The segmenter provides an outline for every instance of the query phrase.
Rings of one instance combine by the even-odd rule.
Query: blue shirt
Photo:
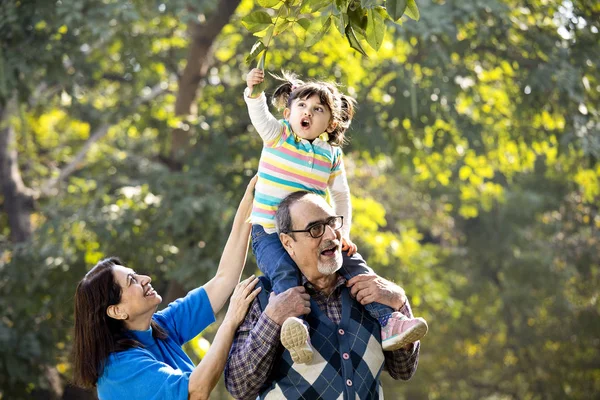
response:
[[[188,379],[195,366],[180,346],[192,339],[215,320],[214,314],[206,291],[201,287],[191,291],[183,298],[177,300],[161,311],[154,314],[153,318],[167,333],[168,337],[164,340],[152,338],[152,328],[145,331],[130,331],[136,340],[142,344],[144,348],[132,348],[122,352],[112,353],[107,359],[103,373],[97,383],[98,396],[100,400],[112,400],[123,399],[130,400],[141,399],[188,400]]]

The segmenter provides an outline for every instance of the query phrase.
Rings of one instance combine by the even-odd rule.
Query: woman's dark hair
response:
[[[294,74],[289,72],[283,71],[282,76],[273,76],[278,79],[284,82],[274,90],[272,100],[272,104],[280,110],[284,108],[290,108],[293,101],[297,99],[306,99],[314,95],[318,96],[321,103],[328,107],[332,116],[332,122],[336,123],[335,129],[328,134],[329,138],[328,142],[332,145],[339,146],[343,145],[345,141],[345,133],[351,123],[355,111],[356,103],[355,99],[340,92],[338,88],[335,84],[327,82],[315,81],[305,82],[301,80]]]
[[[87,388],[93,388],[102,374],[107,357],[112,353],[126,350],[135,347],[144,347],[140,343],[131,337],[123,321],[114,319],[107,315],[107,308],[112,305],[120,304],[121,298],[121,287],[114,278],[113,267],[117,265],[125,266],[119,258],[111,257],[98,262],[84,277],[78,284],[75,295],[73,360],[74,364],[74,380],[77,385]],[[166,332],[153,320],[151,324],[153,337],[159,339],[166,339]]]

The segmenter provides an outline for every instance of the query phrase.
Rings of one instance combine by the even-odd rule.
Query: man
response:
[[[418,341],[398,350],[382,352],[379,322],[368,314],[363,305],[372,302],[378,302],[391,307],[412,319],[412,313],[403,290],[394,284],[375,275],[360,275],[346,282],[337,272],[342,266],[340,225],[331,223],[336,217],[328,203],[320,196],[305,192],[298,192],[290,195],[281,202],[275,219],[282,244],[302,273],[303,285],[288,290],[278,295],[272,293],[266,302],[266,295],[261,302],[255,299],[245,320],[238,329],[225,371],[225,382],[229,391],[236,399],[273,398],[304,399],[372,399],[382,397],[380,374],[384,365],[393,379],[409,380],[416,370],[420,345]],[[281,326],[304,314],[310,329],[314,357],[308,364],[294,363],[289,351],[283,348],[279,339]],[[316,238],[308,234],[308,229],[320,224],[322,235]],[[307,338],[301,336],[300,343]]]

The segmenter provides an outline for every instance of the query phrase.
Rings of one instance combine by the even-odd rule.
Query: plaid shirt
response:
[[[225,370],[225,383],[228,390],[235,399],[256,399],[262,386],[268,379],[276,357],[283,349],[280,340],[280,331],[281,327],[261,311],[258,299],[255,299],[243,323],[237,330]],[[384,353],[386,368],[392,378],[407,380],[413,375],[417,368],[420,343],[416,342],[409,351],[402,349]],[[334,290],[328,295],[315,289],[315,287],[302,276],[304,286],[309,294],[319,307],[336,325],[340,323],[342,312],[341,290],[345,285],[346,279],[339,276]],[[408,300],[400,311],[412,319],[413,315]]]

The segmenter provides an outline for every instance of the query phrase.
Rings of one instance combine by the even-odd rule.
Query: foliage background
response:
[[[352,235],[373,269],[405,287],[416,313],[428,319],[431,332],[424,338],[418,373],[409,383],[383,379],[388,399],[589,399],[600,395],[600,212],[600,72],[600,6],[596,1],[419,0],[420,22],[402,17],[400,26],[390,22],[378,52],[364,45],[368,58],[354,51],[335,28],[308,50],[291,27],[275,38],[267,60],[267,70],[290,69],[304,77],[335,80],[360,102],[345,151],[355,214]],[[72,372],[69,359],[74,288],[86,271],[104,256],[118,255],[134,268],[151,274],[158,288],[168,299],[206,281],[215,271],[238,199],[256,169],[261,143],[250,124],[241,95],[248,66],[244,61],[255,40],[240,22],[255,6],[247,0],[170,1],[108,0],[53,1],[19,0],[0,6],[0,302],[0,399],[93,398],[68,384]],[[188,347],[191,355],[200,358],[215,328]],[[220,383],[214,398],[229,398]],[[245,273],[257,271],[251,256]]]

